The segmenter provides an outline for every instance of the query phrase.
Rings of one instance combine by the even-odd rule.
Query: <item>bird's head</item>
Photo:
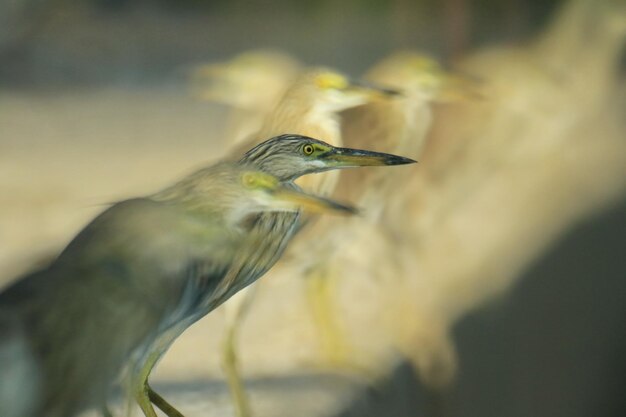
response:
[[[366,166],[384,166],[414,163],[414,160],[390,154],[356,149],[336,147],[322,141],[304,136],[292,134],[286,134],[269,139],[250,150],[241,158],[240,163],[257,167],[261,171],[268,173],[278,178],[282,181],[291,181],[303,175],[337,169]]]
[[[255,110],[263,109],[276,103],[300,71],[300,65],[295,59],[284,53],[272,50],[253,50],[242,53],[227,61],[201,65],[193,69],[191,76],[192,88],[194,95],[202,99],[221,103],[248,110]]]
[[[336,71],[324,68],[316,68],[303,73],[295,82],[292,87],[287,93],[288,100],[303,103],[309,103],[314,112],[322,113],[327,112],[333,113],[364,104],[375,98],[386,97],[398,94],[396,91],[355,81]]]
[[[445,71],[437,60],[427,55],[411,51],[404,51],[395,53],[384,59],[372,68],[366,76],[368,80],[395,88],[408,94],[415,94],[424,99],[438,101],[454,101],[468,99],[478,99],[482,97],[478,90],[478,82],[466,76]]]

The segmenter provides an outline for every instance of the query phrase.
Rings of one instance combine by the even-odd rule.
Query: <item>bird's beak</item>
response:
[[[324,155],[320,156],[320,160],[324,162],[327,169],[332,169],[367,166],[386,166],[416,163],[415,160],[391,154],[356,149],[346,148],[335,148]]]
[[[272,198],[277,204],[283,208],[293,210],[302,210],[306,212],[323,214],[328,213],[328,214],[351,215],[358,213],[358,210],[354,207],[350,206],[325,198],[306,193],[298,190],[285,188],[280,188],[272,193]]]
[[[403,94],[399,91],[388,88],[361,80],[351,80],[349,85],[347,89],[363,93],[371,98],[388,98],[396,96],[400,96]]]

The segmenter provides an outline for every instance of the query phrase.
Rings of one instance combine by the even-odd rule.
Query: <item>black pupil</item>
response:
[[[305,151],[308,155],[309,154],[313,152],[313,150],[312,146],[308,145],[305,147]]]

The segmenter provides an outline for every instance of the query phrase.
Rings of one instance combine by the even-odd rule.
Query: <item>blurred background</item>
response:
[[[264,48],[284,51],[307,65],[329,65],[357,78],[378,61],[396,50],[418,50],[476,81],[484,97],[460,104],[433,103],[434,119],[420,163],[413,171],[416,187],[403,187],[399,192],[418,195],[407,223],[440,216],[420,229],[424,236],[413,248],[399,240],[394,243],[408,260],[402,264],[405,278],[419,280],[413,302],[421,304],[421,289],[439,285],[432,309],[394,316],[409,329],[442,316],[442,340],[420,327],[414,349],[451,349],[452,377],[444,385],[431,383],[393,346],[380,341],[384,336],[357,318],[364,304],[346,283],[338,291],[355,344],[390,353],[394,360],[383,360],[375,380],[317,365],[317,338],[303,300],[301,280],[267,277],[240,337],[241,364],[256,416],[352,416],[626,416],[626,158],[625,6],[623,1],[463,0],[309,0],[0,0],[0,287],[52,259],[81,227],[113,200],[151,193],[201,165],[215,161],[227,152],[230,106],[201,99],[190,85],[190,75],[198,65],[226,60],[246,50]],[[223,313],[218,309],[181,336],[156,372],[155,385],[187,415],[234,415],[217,353],[222,334]],[[394,286],[392,279],[378,282],[378,286]]]

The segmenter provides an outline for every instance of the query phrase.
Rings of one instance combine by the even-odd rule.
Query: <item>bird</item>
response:
[[[342,146],[340,111],[362,105],[377,97],[389,97],[395,95],[395,91],[374,86],[364,85],[354,81],[340,72],[324,67],[315,67],[303,71],[287,89],[273,110],[268,113],[259,130],[232,150],[230,154],[239,155],[243,148],[247,148],[257,143],[261,138],[289,132],[318,138],[334,146]],[[256,286],[252,286],[240,293],[225,306],[226,325],[224,339],[222,343],[222,362],[238,416],[245,417],[251,415],[250,410],[238,367],[236,349],[238,330],[253,299]],[[338,179],[338,172],[327,172],[318,175],[300,178],[296,183],[306,191],[325,196],[332,194]],[[302,252],[302,245],[293,252]],[[309,218],[305,223],[311,223]],[[307,245],[305,238],[303,245]]]
[[[301,62],[284,52],[271,49],[254,49],[240,53],[226,61],[199,65],[194,68],[191,74],[190,83],[192,94],[199,99],[213,102],[228,106],[232,109],[228,114],[225,129],[225,148],[230,148],[253,135],[260,129],[267,114],[272,111],[287,89],[303,69]]]
[[[368,276],[375,283],[393,270],[397,261],[394,249],[398,242],[388,231],[384,210],[389,201],[397,197],[393,190],[401,187],[419,166],[409,171],[368,171],[357,174],[347,171],[342,174],[334,195],[345,195],[348,200],[357,202],[363,213],[356,222],[347,221],[335,225],[322,219],[315,230],[316,238],[315,245],[308,251],[316,253],[306,267],[311,273],[308,281],[308,298],[317,333],[322,356],[322,363],[375,375],[366,364],[372,361],[358,359],[357,348],[347,341],[345,327],[340,323],[336,300],[338,283],[342,275]],[[346,145],[389,150],[418,160],[432,122],[432,106],[434,102],[474,98],[480,95],[473,81],[443,69],[435,59],[417,51],[399,51],[385,57],[366,72],[363,79],[367,82],[400,92],[392,97],[374,99],[362,106],[349,109],[342,114],[342,136]],[[356,258],[362,260],[356,265],[349,267]]]
[[[9,342],[18,347],[16,355],[25,366],[16,368],[18,376],[28,376],[34,368],[35,375],[24,391],[36,394],[23,413],[12,413],[19,417],[32,414],[48,417],[70,417],[84,409],[101,407],[106,416],[106,398],[111,385],[123,368],[127,370],[131,394],[147,417],[156,417],[152,402],[170,417],[182,415],[148,385],[148,378],[151,370],[176,337],[189,326],[265,273],[279,258],[298,226],[301,208],[321,212],[355,213],[353,208],[302,192],[292,181],[301,175],[346,167],[405,164],[413,161],[393,155],[335,147],[314,139],[297,135],[282,135],[262,143],[245,154],[237,163],[222,162],[196,172],[155,194],[114,204],[86,226],[48,267],[20,279],[0,294],[0,331],[9,337],[0,338],[0,353]],[[0,388],[7,387],[4,372],[0,377]]]
[[[17,317],[7,322],[16,329],[16,319],[23,326],[19,329],[41,372],[41,408],[34,411],[36,415],[67,416],[81,409],[83,402],[103,401],[100,397],[128,356],[134,356],[164,329],[177,324],[178,315],[185,316],[203,302],[203,286],[219,286],[215,279],[228,270],[228,265],[237,262],[237,248],[252,237],[256,248],[260,247],[258,235],[245,232],[246,225],[241,224],[249,215],[266,210],[297,210],[299,206],[288,200],[293,199],[304,205],[310,198],[284,186],[272,176],[229,165],[218,166],[202,171],[153,196],[117,203],[99,216],[78,235],[49,267],[18,281],[0,295],[0,307],[4,317]],[[217,303],[228,294],[223,293],[209,302]],[[116,340],[110,338],[115,334],[124,335]],[[268,263],[275,256],[270,250]]]
[[[626,143],[624,139],[624,121],[623,80],[618,75],[626,38],[626,11],[621,3],[608,1],[574,0],[563,4],[545,30],[523,45],[504,45],[476,51],[458,63],[462,70],[482,80],[486,98],[475,103],[441,108],[420,162],[419,174],[410,176],[406,187],[412,191],[393,200],[391,209],[385,213],[385,220],[396,219],[391,224],[403,243],[398,249],[401,254],[406,285],[394,294],[395,307],[399,296],[411,297],[412,305],[406,303],[392,315],[414,318],[406,343],[419,367],[421,379],[429,386],[446,387],[454,376],[457,359],[451,329],[461,318],[505,293],[542,254],[569,229],[586,217],[608,206],[626,192]]]
[[[411,159],[389,154],[346,148],[335,147],[325,142],[301,135],[284,134],[262,143],[245,153],[240,163],[252,166],[277,178],[281,181],[286,182],[299,189],[292,181],[306,174],[323,172],[335,169],[364,166],[384,166],[409,164],[415,162]],[[261,219],[257,221],[264,226],[260,233],[264,236],[269,236],[273,233],[278,236],[286,235],[292,236],[294,229],[300,229],[299,214],[287,213],[269,213],[260,215]],[[158,402],[163,412],[174,409],[146,385],[149,397]],[[153,365],[160,356],[152,352],[147,362]],[[147,378],[146,372],[147,368],[144,364],[143,370],[138,372],[142,380]],[[172,341],[159,345],[159,349],[166,349]],[[231,296],[244,287],[239,287],[228,295]],[[242,389],[240,398],[245,398]],[[256,248],[250,248],[254,252]]]

